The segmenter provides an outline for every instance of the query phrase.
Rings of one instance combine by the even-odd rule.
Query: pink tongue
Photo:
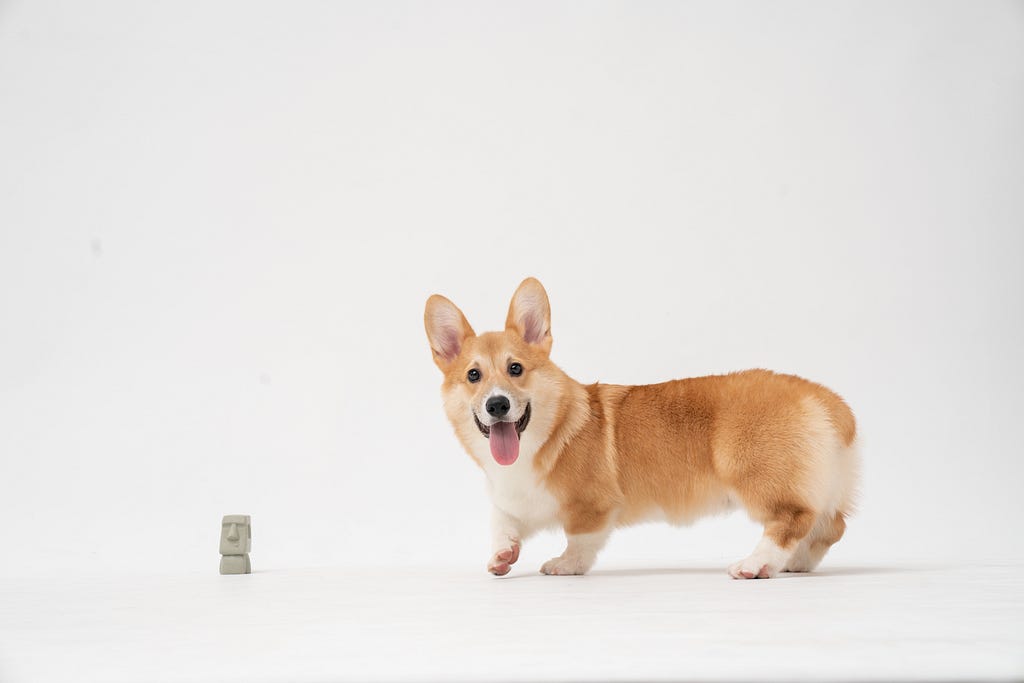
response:
[[[509,422],[500,422],[491,426],[489,440],[492,456],[499,465],[510,465],[515,462],[519,454],[519,437],[516,431],[515,423]]]

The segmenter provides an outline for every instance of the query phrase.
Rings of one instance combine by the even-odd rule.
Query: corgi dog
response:
[[[509,307],[504,331],[475,334],[461,310],[445,297],[433,294],[426,302],[424,322],[434,362],[443,373],[442,394],[444,409],[462,446],[485,474],[492,503],[492,554],[486,567],[493,575],[504,576],[518,559],[522,542],[539,530],[560,526],[568,539],[564,553],[544,563],[539,571],[550,576],[586,574],[614,528],[657,518],[681,525],[740,506],[765,529],[753,552],[726,570],[735,579],[773,578],[780,572],[810,572],[843,534],[852,509],[859,468],[854,415],[842,398],[823,386],[795,376],[755,370],[634,386],[576,383],[549,359],[552,343],[549,299],[540,281],[528,277],[515,291]]]

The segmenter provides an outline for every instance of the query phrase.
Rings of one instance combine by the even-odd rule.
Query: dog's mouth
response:
[[[528,402],[521,417],[515,422],[502,421],[489,426],[483,424],[478,418],[474,410],[473,415],[476,425],[481,433],[488,439],[492,456],[499,465],[512,465],[518,457],[519,451],[519,437],[526,428],[530,420],[531,414],[531,406]]]
[[[530,420],[531,412],[531,407],[528,403],[522,415],[514,424],[516,433],[520,434],[524,431]],[[481,433],[486,437],[490,438],[491,427],[483,424],[478,418],[474,410],[473,415],[476,425]],[[502,422],[495,425],[504,424],[512,424],[514,423]]]

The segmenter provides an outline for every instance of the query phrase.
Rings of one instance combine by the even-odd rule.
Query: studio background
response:
[[[1021,3],[471,3],[415,4],[14,2],[0,8],[0,575],[216,571],[220,515],[252,514],[255,569],[361,565],[411,570],[420,565],[484,566],[489,552],[483,475],[461,450],[440,408],[439,381],[422,327],[423,302],[436,291],[458,303],[478,332],[502,326],[510,296],[523,276],[538,276],[552,298],[554,360],[580,382],[640,383],[755,367],[796,373],[828,385],[846,398],[858,416],[865,465],[860,512],[825,562],[834,566],[1022,560],[1020,402],[1024,341],[1024,10]],[[760,529],[736,513],[681,530],[655,524],[617,532],[597,566],[721,566],[748,553]],[[563,548],[560,534],[528,542],[515,572],[531,572]]]

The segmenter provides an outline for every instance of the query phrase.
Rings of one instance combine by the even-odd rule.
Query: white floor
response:
[[[0,588],[0,680],[9,683],[32,681],[178,681],[511,680],[1019,680],[1024,678],[1024,566],[826,568],[817,574],[745,582],[728,580],[720,567],[677,569],[604,569],[585,577],[543,577],[524,568],[501,580],[473,571],[383,569],[379,571],[332,569],[257,572],[249,576],[224,577],[211,575],[136,578],[67,578],[58,582],[37,579],[6,581]]]

